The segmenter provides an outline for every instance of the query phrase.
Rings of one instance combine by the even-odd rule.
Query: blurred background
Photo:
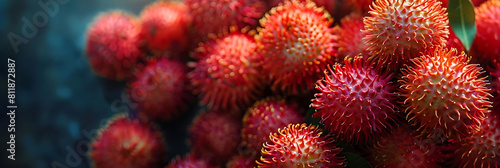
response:
[[[84,52],[87,28],[99,14],[112,10],[120,9],[135,15],[139,14],[142,9],[154,0],[41,0],[37,1],[27,0],[6,0],[0,2],[0,29],[2,40],[0,40],[0,53],[2,54],[1,75],[0,81],[3,88],[7,88],[7,58],[15,59],[16,63],[16,103],[18,107],[16,114],[16,150],[15,161],[6,158],[10,154],[7,150],[8,133],[6,128],[9,122],[6,108],[7,102],[7,96],[2,96],[2,112],[0,125],[2,138],[0,143],[2,154],[1,167],[32,168],[67,167],[90,167],[90,163],[86,155],[89,143],[95,135],[96,131],[111,117],[116,115],[123,111],[133,112],[126,104],[122,97],[123,89],[127,83],[112,82],[94,75],[89,65]],[[160,126],[167,140],[168,156],[169,160],[179,154],[184,154],[189,150],[185,140],[187,136],[186,128],[194,114],[182,116],[191,119],[183,119],[173,123],[166,123]],[[29,38],[23,36],[23,27],[27,20],[33,23],[33,17],[38,15],[42,12],[48,14],[40,3],[56,2],[58,8],[50,7],[53,11],[48,17],[48,22],[39,27],[35,25],[37,31],[33,37]],[[11,33],[27,39],[26,43],[17,44],[18,53],[8,38]],[[35,17],[42,23],[43,17]]]

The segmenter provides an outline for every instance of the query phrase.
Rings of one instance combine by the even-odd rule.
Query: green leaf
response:
[[[470,0],[449,0],[448,9],[448,16],[452,31],[454,32],[461,41],[467,51],[469,51],[473,41],[476,34],[475,16],[474,7]]]

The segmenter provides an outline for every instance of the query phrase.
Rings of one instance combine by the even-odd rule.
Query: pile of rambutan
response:
[[[86,45],[86,54],[94,73],[102,79],[123,82],[127,87],[123,92],[132,110],[111,119],[94,140],[89,156],[93,166],[98,168],[121,167],[141,168],[146,167],[280,167],[500,167],[500,25],[500,0],[472,1],[458,0],[474,9],[477,32],[471,47],[465,45],[451,27],[447,0],[199,0],[163,1],[159,0],[147,6],[138,16],[121,11],[102,13],[89,27]],[[166,148],[172,136],[183,140],[191,148],[189,152],[181,152]],[[186,132],[187,138],[161,130],[165,125]],[[164,123],[178,123],[183,119],[192,124],[188,128]],[[184,117],[190,114],[198,115],[194,119]]]

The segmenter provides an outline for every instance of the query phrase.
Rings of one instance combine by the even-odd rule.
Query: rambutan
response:
[[[307,124],[289,124],[286,128],[280,129],[275,133],[271,133],[269,137],[272,142],[264,144],[262,151],[262,155],[258,163],[259,167],[277,167],[281,168],[290,167],[319,167],[323,168],[332,167],[345,167],[344,158],[338,155],[342,149],[335,147],[333,138],[328,135],[322,136],[322,130],[313,125],[307,126]]]
[[[354,11],[361,13],[364,15],[366,12],[367,14],[370,9],[370,6],[374,0],[344,0],[346,4],[347,5],[351,7]]]
[[[226,163],[233,155],[237,153],[238,146],[241,141],[240,133],[242,124],[240,119],[229,113],[221,112],[211,111],[209,112],[202,112],[193,122],[189,129],[191,135],[190,139],[190,143],[192,146],[192,150],[194,155],[199,157],[208,159],[211,163],[218,164]]]
[[[208,161],[201,158],[197,158],[192,155],[189,155],[182,159],[179,157],[174,158],[171,163],[167,166],[164,168],[218,168],[215,166],[211,165]]]
[[[128,93],[132,102],[137,103],[137,108],[143,117],[147,117],[151,119],[169,120],[174,117],[179,115],[184,110],[186,110],[187,106],[186,102],[190,97],[188,89],[187,67],[180,62],[163,58],[150,61],[143,69],[139,70],[135,77],[132,81],[128,88]]]
[[[263,57],[260,53],[256,52],[257,46],[254,40],[250,35],[239,32],[233,32],[225,36],[218,38],[200,46],[197,51],[199,62],[195,63],[191,63],[191,67],[196,68],[188,74],[194,88],[194,92],[200,94],[201,104],[207,104],[210,109],[237,112],[245,108],[258,99],[263,93],[263,88],[265,85],[265,77],[261,72],[261,62]]]
[[[226,164],[226,168],[253,168],[257,167],[257,162],[256,164],[255,159],[254,157],[242,156],[235,156]]]
[[[367,150],[369,154],[369,159],[374,167],[409,168],[425,168],[442,167],[438,165],[444,161],[436,144],[436,143],[429,139],[424,140],[417,138],[418,134],[406,126],[399,127],[393,132],[387,136],[385,136],[375,142],[373,147],[369,147]]]
[[[367,48],[362,39],[364,36],[362,29],[364,29],[363,17],[357,13],[353,13],[341,19],[340,26],[336,26],[335,32],[342,38],[338,38],[338,53],[337,62],[342,62],[346,58],[352,58],[359,55],[363,56],[366,60],[369,56]]]
[[[101,130],[95,140],[93,141],[90,156],[93,162],[93,166],[97,168],[124,167],[131,168],[152,167],[150,168],[160,167],[163,162],[162,158],[165,153],[165,147],[161,133],[157,131],[149,125],[141,123],[137,120],[130,119],[124,115],[120,115],[110,120],[109,119],[109,124]]]
[[[375,67],[373,63],[364,61],[364,59],[356,56],[353,60],[345,60],[345,65],[342,67],[339,63],[335,64],[333,68],[328,67],[323,80],[318,80],[316,88],[321,92],[315,94],[316,99],[312,99],[311,107],[315,107],[317,111],[313,115],[313,117],[320,117],[327,130],[341,139],[356,143],[364,143],[382,134],[387,133],[395,122],[397,115],[394,102],[397,96],[394,92],[396,88],[390,81],[392,75],[385,73],[381,73],[380,67]]]
[[[323,7],[328,13],[333,14],[334,11],[335,13],[337,3],[339,2],[335,0],[300,0],[298,1],[304,2],[311,1],[315,3],[317,7]],[[263,1],[267,1],[267,2],[269,9],[270,9],[277,6],[281,3],[283,3],[288,0],[265,0]]]
[[[363,39],[367,46],[372,59],[376,60],[385,67],[391,70],[398,70],[412,58],[419,56],[420,53],[433,48],[445,46],[449,33],[448,28],[448,20],[446,8],[441,7],[441,3],[434,0],[378,0],[373,3],[369,12],[370,16],[364,18],[365,28],[363,31],[367,34]]]
[[[500,57],[500,1],[496,0],[490,0],[475,8],[475,18],[477,30],[476,36],[473,42],[472,47],[473,52],[475,57],[479,57],[479,60],[489,63],[496,61],[500,61],[498,58]]]
[[[403,76],[401,82],[402,95],[405,99],[402,105],[406,106],[407,120],[414,125],[419,126],[419,130],[424,136],[435,139],[434,130],[442,130],[446,138],[459,139],[475,131],[479,130],[481,123],[485,118],[485,114],[489,113],[489,107],[491,106],[489,90],[486,86],[488,81],[483,77],[479,76],[485,72],[476,64],[469,64],[469,60],[464,53],[458,54],[455,49],[435,49],[435,50],[424,54],[423,56],[412,59],[412,65],[407,65],[403,70]]]
[[[140,35],[148,47],[150,49],[162,52],[168,50],[171,52],[181,51],[187,47],[189,41],[188,34],[189,36],[188,26],[191,22],[191,17],[187,6],[181,3],[175,2],[158,1],[144,8],[141,14],[140,19],[142,27],[142,30]]]
[[[470,136],[466,138],[460,142],[461,148],[457,152],[458,155],[460,155],[457,159],[457,163],[461,163],[459,167],[493,167],[497,168],[500,167],[500,113],[489,113],[486,118],[483,122],[479,131],[475,132]]]
[[[306,120],[300,114],[296,106],[292,104],[288,103],[283,99],[276,99],[269,98],[256,102],[245,114],[243,120],[243,128],[241,134],[243,144],[252,149],[255,154],[261,153],[262,146],[265,142],[269,142],[269,134],[275,132],[280,128],[286,127],[289,124],[303,123]]]
[[[492,107],[493,112],[498,113],[500,114],[500,64],[498,61],[493,68],[490,68],[490,73],[492,81],[491,83],[491,87],[492,89],[490,93],[492,93],[493,97],[492,102],[493,100],[493,109]]]
[[[334,29],[329,27],[332,22],[330,15],[321,8],[316,7],[311,1],[301,2],[294,0],[290,0],[274,8],[260,20],[262,28],[258,29],[259,33],[255,38],[259,46],[259,51],[265,56],[263,68],[265,74],[269,74],[272,82],[272,91],[280,91],[286,94],[297,94],[306,92],[312,89],[316,80],[321,76],[321,71],[334,61],[333,57],[337,54],[335,49],[337,36],[332,33]]]
[[[450,25],[448,28],[450,33],[446,43],[446,48],[450,49],[454,48],[458,50],[456,51],[459,53],[464,52],[466,51],[464,46],[461,41],[451,29]]]
[[[90,27],[87,34],[86,47],[86,55],[93,70],[96,74],[102,77],[113,80],[125,80],[132,76],[132,72],[136,65],[138,60],[142,53],[139,49],[139,34],[141,30],[139,25],[134,17],[118,10],[100,15]]]
[[[185,2],[189,7],[193,20],[193,24],[196,35],[201,41],[198,42],[203,42],[208,39],[208,35],[212,33],[217,35],[223,33],[231,26],[237,26],[241,28],[248,26],[254,27],[258,24],[258,20],[265,12],[266,8],[264,3],[259,0],[186,0]]]

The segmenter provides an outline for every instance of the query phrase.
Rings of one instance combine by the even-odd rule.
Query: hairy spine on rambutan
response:
[[[403,69],[403,76],[401,82],[401,91],[404,98],[403,106],[406,106],[407,120],[414,125],[419,126],[419,130],[424,137],[435,138],[434,134],[437,130],[441,130],[444,136],[448,138],[459,139],[475,131],[479,130],[481,123],[485,118],[485,114],[489,113],[489,107],[491,107],[489,90],[486,86],[489,82],[483,77],[479,77],[485,72],[476,64],[469,64],[469,59],[464,53],[458,54],[455,49],[438,49],[431,52],[424,53],[424,55],[411,60],[412,64]]]

